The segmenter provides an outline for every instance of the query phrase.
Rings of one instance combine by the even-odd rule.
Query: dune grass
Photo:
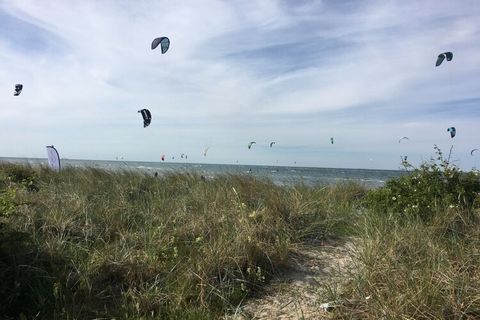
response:
[[[364,199],[365,213],[357,225],[359,240],[354,260],[356,265],[350,281],[341,295],[331,298],[344,301],[343,306],[335,310],[334,315],[339,318],[374,319],[480,319],[480,181],[478,172],[462,172],[443,157],[442,153],[437,149],[438,158],[414,168],[406,164],[413,171],[403,177],[391,180],[382,188],[370,191]]]
[[[331,290],[331,299],[342,302],[329,314],[335,319],[480,319],[480,181],[478,172],[461,172],[438,151],[438,158],[416,168],[406,165],[410,173],[389,181],[382,188],[368,190],[352,182],[330,186],[277,186],[269,181],[247,176],[226,175],[206,180],[194,173],[169,174],[157,178],[140,173],[67,168],[58,174],[45,168],[8,165],[0,165],[0,310],[0,318],[75,319],[107,318],[128,319],[217,319],[233,314],[247,298],[261,294],[266,283],[288,264],[289,253],[300,244],[333,237],[355,236],[357,249],[353,257],[354,268],[346,284],[338,290]]]
[[[75,319],[108,318],[137,319],[142,318],[215,319],[234,312],[244,299],[260,292],[263,285],[287,263],[289,250],[300,242],[351,233],[351,222],[357,215],[355,208],[366,191],[357,184],[342,184],[330,187],[280,187],[267,180],[244,176],[220,176],[208,181],[193,173],[170,174],[157,178],[136,172],[112,172],[95,169],[66,168],[58,174],[47,169],[12,165],[0,165],[0,310],[1,318]]]

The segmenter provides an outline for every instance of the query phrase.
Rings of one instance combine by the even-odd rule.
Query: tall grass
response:
[[[367,209],[357,227],[360,237],[355,258],[356,267],[351,279],[343,294],[344,306],[336,310],[335,315],[339,318],[388,319],[480,319],[480,204],[479,200],[480,180],[476,172],[464,173],[454,166],[437,150],[438,158],[413,169],[410,174],[390,181],[382,188],[368,192],[364,202]]]
[[[354,183],[312,187],[302,185],[280,187],[267,180],[246,176],[226,175],[206,180],[194,173],[170,174],[156,178],[140,173],[67,168],[58,174],[42,168],[7,165],[0,165],[0,318],[77,319],[106,318],[137,319],[215,319],[234,312],[245,299],[261,293],[264,285],[288,264],[289,252],[299,244],[328,238],[355,235],[357,243],[351,280],[339,291],[332,290],[332,299],[343,302],[332,313],[332,317],[370,319],[480,319],[480,180],[477,172],[461,172],[438,151],[438,158],[416,168],[408,167],[411,173],[387,182],[384,187],[368,191]]]
[[[22,316],[50,319],[131,318],[213,319],[233,311],[247,297],[259,291],[270,278],[287,263],[289,250],[298,242],[349,233],[352,220],[358,216],[354,210],[365,192],[363,188],[355,184],[345,184],[332,187],[279,187],[269,181],[245,176],[228,175],[206,180],[194,173],[170,174],[158,178],[136,172],[112,172],[95,169],[66,168],[58,174],[47,169],[10,165],[0,165],[0,302],[0,317],[13,319]]]

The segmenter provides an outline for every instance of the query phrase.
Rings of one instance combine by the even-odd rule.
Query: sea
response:
[[[354,181],[363,185],[368,188],[377,188],[383,186],[388,179],[398,177],[405,173],[405,171],[395,170],[357,169],[331,168],[277,166],[216,164],[187,163],[155,162],[127,161],[87,160],[65,159],[61,159],[61,163],[62,167],[73,167],[82,168],[89,167],[115,171],[125,170],[142,172],[148,174],[155,175],[156,172],[159,175],[171,173],[186,172],[195,172],[207,178],[213,178],[218,175],[239,174],[248,175],[260,178],[266,178],[278,185],[288,185],[303,184],[311,186],[320,185],[326,185],[349,181]],[[10,158],[0,157],[0,163],[9,163],[28,164],[34,166],[48,166],[47,159],[37,158]]]

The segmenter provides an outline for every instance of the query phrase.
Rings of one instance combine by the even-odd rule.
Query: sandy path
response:
[[[238,312],[234,319],[326,319],[330,314],[321,307],[322,303],[328,302],[326,291],[329,286],[335,290],[335,284],[341,283],[345,280],[347,272],[351,266],[351,254],[353,250],[352,240],[343,241],[327,242],[317,244],[299,246],[292,254],[292,263],[290,269],[272,281],[266,288],[261,297],[250,299]]]

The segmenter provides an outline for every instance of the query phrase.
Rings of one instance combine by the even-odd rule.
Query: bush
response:
[[[419,168],[415,168],[407,162],[403,162],[406,169],[413,169],[409,174],[387,181],[384,187],[376,190],[371,190],[366,197],[365,203],[367,207],[378,212],[393,212],[401,215],[416,216],[424,220],[429,220],[435,212],[449,208],[455,208],[463,211],[469,215],[477,204],[478,195],[480,191],[480,180],[477,172],[463,172],[456,166],[450,163],[450,155],[446,159],[439,148],[435,146],[437,157],[432,159],[428,162],[423,163]]]
[[[24,187],[29,191],[38,191],[37,180],[37,174],[33,168],[29,166],[22,166],[16,165],[10,164],[12,165],[6,165],[2,166],[1,174],[0,178],[5,178],[0,182],[3,182],[1,187],[8,187],[8,185],[12,183],[14,184],[18,184]]]

